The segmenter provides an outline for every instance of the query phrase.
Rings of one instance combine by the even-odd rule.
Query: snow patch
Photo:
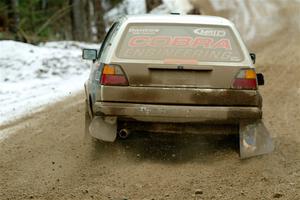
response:
[[[81,48],[97,48],[98,50],[99,45],[74,42],[50,42],[36,46],[19,42],[11,41],[0,41],[0,102],[0,124],[10,121],[29,113],[35,112],[39,107],[74,93],[83,88],[84,81],[87,79],[89,71],[89,64],[81,60]]]

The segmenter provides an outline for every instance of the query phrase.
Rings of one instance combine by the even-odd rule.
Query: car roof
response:
[[[147,14],[143,15],[127,15],[124,20],[125,23],[175,23],[200,24],[217,25],[234,26],[232,22],[227,19],[220,17],[215,16],[195,15],[180,15],[170,14],[168,15]]]

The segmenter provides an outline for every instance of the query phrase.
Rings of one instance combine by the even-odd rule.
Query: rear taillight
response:
[[[125,74],[119,65],[112,65],[104,64],[104,65],[101,77],[100,82],[102,85],[107,85],[122,86],[126,86],[128,85],[128,81]]]
[[[232,87],[232,88],[237,89],[257,89],[257,84],[256,73],[254,69],[241,69],[237,75],[236,76],[233,82]]]

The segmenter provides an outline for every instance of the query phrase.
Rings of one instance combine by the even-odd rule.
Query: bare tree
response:
[[[13,33],[17,33],[18,32],[19,22],[19,7],[18,0],[7,0],[6,2],[8,6],[8,11],[9,27],[9,31]]]
[[[95,22],[96,22],[95,24],[97,32],[97,38],[98,40],[102,40],[104,36],[105,32],[105,27],[103,18],[104,12],[104,10],[102,6],[101,0],[94,0],[95,16]]]
[[[69,2],[72,8],[71,9],[71,13],[72,31],[73,39],[81,41],[86,41],[88,38],[88,31],[86,28],[86,16],[85,7],[86,0],[70,0]]]
[[[70,0],[69,3],[71,7],[71,14],[72,30],[73,40],[88,41],[96,41],[100,39],[102,39],[104,33],[103,12],[101,1],[102,0]]]
[[[41,0],[41,8],[44,10],[47,8],[48,0]]]

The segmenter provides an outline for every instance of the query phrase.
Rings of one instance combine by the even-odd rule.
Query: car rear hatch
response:
[[[232,67],[224,66],[208,67],[185,65],[180,69],[175,65],[166,65],[156,66],[148,64],[138,64],[134,63],[130,64],[118,63],[117,66],[122,66],[123,70],[126,75],[129,84],[128,86],[106,85],[102,86],[97,93],[98,94],[97,101],[116,102],[147,103],[156,104],[181,104],[188,105],[192,104],[203,105],[242,106],[261,106],[261,97],[256,89],[233,89],[233,83],[237,74],[241,71],[242,67]]]
[[[199,65],[183,64],[159,64],[137,63],[114,63],[122,67],[129,81],[129,86],[136,87],[134,86],[145,87],[157,87],[168,88],[172,87],[189,88],[213,88],[220,89],[231,88],[232,81],[234,80],[235,76],[242,67],[216,66],[209,66],[207,65],[203,66]]]
[[[261,99],[255,88],[250,90],[232,89],[233,82],[242,69],[249,67],[240,64],[245,58],[240,46],[233,32],[230,27],[220,26],[207,26],[179,24],[174,25],[166,24],[131,24],[126,29],[115,52],[115,61],[108,64],[119,67],[128,81],[128,86],[106,85],[101,87],[101,95],[97,95],[99,101],[163,104],[186,104],[209,105],[241,105],[256,106],[261,104]]]

